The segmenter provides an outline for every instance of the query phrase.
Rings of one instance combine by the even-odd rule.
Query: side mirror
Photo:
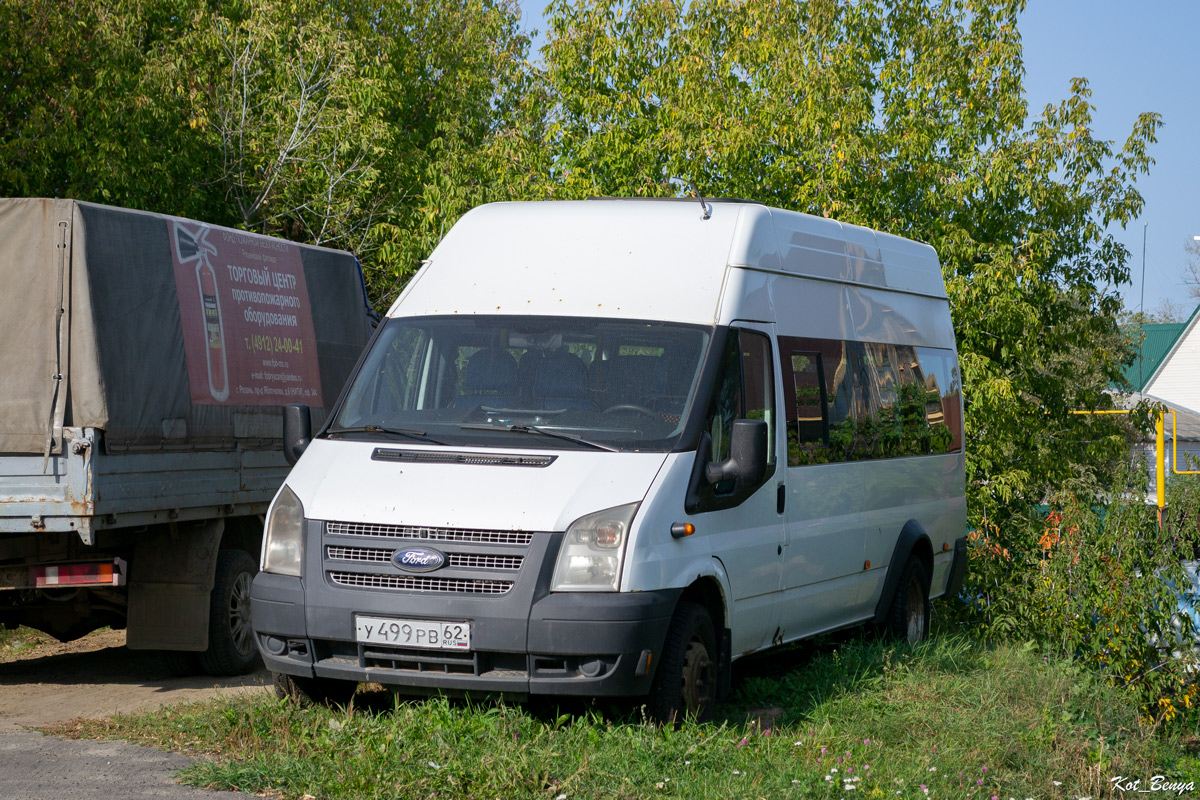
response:
[[[310,442],[312,437],[312,429],[310,409],[306,404],[288,404],[283,407],[283,445],[285,458],[290,465],[295,465]]]
[[[708,463],[705,468],[705,478],[711,485],[732,479],[738,479],[744,485],[752,485],[760,481],[765,473],[767,464],[768,431],[767,422],[760,420],[741,419],[733,421],[732,428],[729,458],[719,463]]]

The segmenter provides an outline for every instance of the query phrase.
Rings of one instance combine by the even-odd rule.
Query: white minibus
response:
[[[656,720],[706,719],[729,688],[731,662],[757,651],[848,626],[873,623],[913,642],[927,634],[930,597],[957,593],[966,565],[962,394],[950,311],[937,255],[929,246],[880,232],[745,201],[600,199],[569,202],[497,203],[472,209],[452,228],[392,306],[330,415],[314,434],[305,406],[286,408],[283,446],[295,465],[269,510],[260,569],[252,587],[252,621],[259,649],[281,692],[299,700],[346,701],[363,680],[409,694],[501,693],[507,695],[641,696]]]

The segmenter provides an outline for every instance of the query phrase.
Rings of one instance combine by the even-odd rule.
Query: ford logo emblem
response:
[[[436,570],[444,566],[446,562],[446,555],[436,550],[424,548],[411,548],[409,549],[395,551],[392,557],[392,561],[399,569],[410,572],[428,572]]]

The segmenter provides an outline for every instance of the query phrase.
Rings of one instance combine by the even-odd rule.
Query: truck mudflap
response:
[[[411,693],[500,693],[514,696],[547,695],[631,696],[647,693],[672,614],[682,589],[635,593],[544,593],[528,609],[519,633],[504,643],[484,637],[481,646],[468,650],[396,647],[357,641],[353,617],[330,609],[328,615],[305,604],[306,588],[301,579],[260,573],[253,586],[252,611],[259,649],[269,670],[286,674],[376,683]],[[365,614],[415,620],[457,619],[470,623],[472,631],[485,631],[492,623],[479,606],[475,615],[458,613],[455,598],[404,598],[387,613],[371,607]],[[503,627],[514,633],[510,618]]]

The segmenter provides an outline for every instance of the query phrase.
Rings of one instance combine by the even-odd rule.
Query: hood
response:
[[[306,518],[352,522],[497,530],[559,531],[584,514],[642,500],[666,458],[666,453],[619,453],[546,449],[446,448],[414,447],[392,443],[318,439],[310,444],[286,481],[303,503]],[[553,457],[547,466],[515,466],[503,464],[435,463],[373,459],[376,450],[423,454],[467,453],[488,456]]]

